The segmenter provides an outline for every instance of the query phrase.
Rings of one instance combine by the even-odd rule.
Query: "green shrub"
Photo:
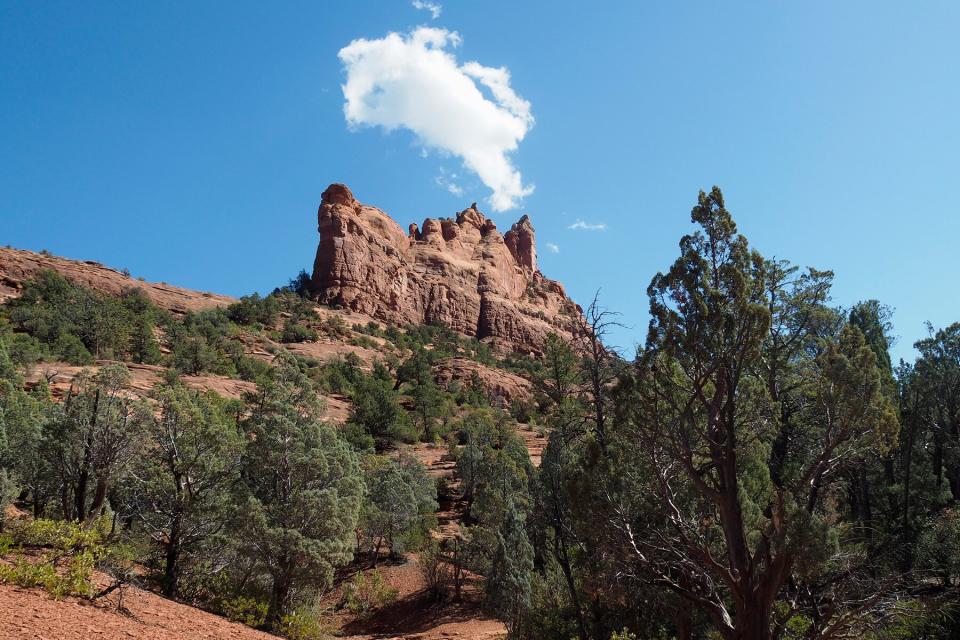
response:
[[[254,382],[269,375],[272,369],[268,362],[261,359],[244,355],[241,355],[235,362],[235,367],[238,375],[241,379]]]
[[[330,315],[323,323],[322,327],[325,333],[334,337],[345,337],[350,334],[350,330],[346,323],[340,315]]]
[[[236,303],[227,308],[227,315],[230,320],[238,324],[250,326],[258,324],[264,326],[272,326],[276,320],[279,310],[279,305],[275,296],[271,295],[261,298],[258,293],[243,297]]]
[[[316,607],[299,607],[290,614],[284,615],[281,619],[279,632],[286,638],[290,640],[324,640],[332,637],[335,630],[332,626],[324,621],[323,613]]]
[[[379,570],[374,570],[369,573],[357,573],[349,583],[344,587],[343,604],[345,608],[359,618],[366,618],[376,610],[392,603],[396,600],[399,590],[388,585]]]
[[[261,627],[265,622],[268,609],[268,604],[247,596],[238,596],[225,600],[221,605],[223,613],[226,617],[232,621],[241,623],[251,627]]]
[[[64,552],[82,552],[99,548],[103,546],[109,526],[106,518],[99,518],[90,528],[84,528],[80,523],[40,518],[31,520],[16,520],[10,527],[10,532],[15,543],[22,546],[35,547],[51,547]]]
[[[10,583],[29,588],[40,587],[57,599],[70,595],[89,598],[95,594],[95,585],[92,579],[93,569],[98,560],[107,554],[106,549],[98,544],[65,556],[60,552],[47,553],[31,560],[21,555],[16,556],[11,565],[0,565],[0,582]],[[66,540],[61,542],[65,547],[76,541]],[[62,564],[63,568],[58,571],[58,564]],[[66,563],[58,563],[64,557]],[[6,540],[4,544],[9,550],[9,545]]]
[[[56,342],[52,345],[52,351],[59,359],[72,365],[79,366],[93,364],[95,358],[89,351],[78,337],[72,334],[63,334],[57,338]]]
[[[281,334],[281,342],[286,343],[298,343],[317,340],[318,336],[317,332],[311,328],[297,322],[289,318],[284,324],[283,330]]]
[[[12,535],[8,533],[0,533],[0,556],[6,555],[14,545],[14,539]]]

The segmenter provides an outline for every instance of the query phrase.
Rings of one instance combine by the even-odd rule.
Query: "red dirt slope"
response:
[[[116,597],[106,597],[105,602],[94,605],[72,598],[56,601],[39,589],[24,589],[0,583],[0,638],[14,640],[91,640],[99,638],[110,640],[140,639],[145,640],[197,640],[201,639],[270,640],[276,637],[188,606],[182,605],[152,593],[136,588],[129,588],[123,598],[123,605],[130,612],[126,614],[116,611]]]

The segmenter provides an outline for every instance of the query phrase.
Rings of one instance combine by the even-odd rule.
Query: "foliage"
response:
[[[175,381],[155,388],[152,397],[159,411],[147,421],[145,429],[149,444],[136,464],[129,492],[130,508],[159,549],[163,571],[163,594],[169,597],[176,597],[181,576],[195,567],[201,557],[209,557],[216,551],[214,541],[223,530],[232,508],[232,491],[239,477],[240,458],[245,443],[236,428],[232,403],[226,402],[211,392],[203,393],[187,389],[180,381]]]
[[[361,444],[365,435],[372,439],[377,449],[382,450],[395,441],[415,442],[419,435],[410,418],[400,404],[399,399],[391,384],[387,381],[371,377],[363,377],[356,383],[352,397],[353,407],[349,422],[357,428],[350,432],[355,434],[350,441]]]
[[[325,621],[325,614],[316,606],[302,606],[282,617],[279,631],[282,636],[291,640],[325,640],[334,636],[334,630],[330,624]]]
[[[378,569],[367,572],[359,572],[344,586],[343,601],[343,606],[360,619],[367,617],[375,611],[394,602],[398,594],[398,589],[389,586]]]
[[[221,608],[225,616],[232,621],[241,623],[251,627],[259,627],[263,625],[266,619],[268,608],[267,602],[261,602],[253,598],[240,595],[226,600],[221,604]]]
[[[246,553],[262,565],[271,578],[270,601],[266,623],[274,629],[290,609],[292,590],[307,585],[330,585],[335,568],[352,558],[351,536],[356,527],[363,484],[357,457],[334,431],[320,420],[321,404],[310,381],[291,359],[281,360],[271,379],[263,381],[248,401],[252,412],[241,426],[250,436],[243,463],[243,477],[248,496],[244,509],[244,536]]]
[[[68,595],[93,597],[96,587],[92,577],[94,567],[109,556],[113,550],[106,544],[107,530],[106,523],[102,519],[87,528],[75,523],[39,519],[41,520],[15,521],[9,528],[11,543],[19,549],[25,547],[48,549],[38,556],[28,557],[18,553],[14,555],[12,564],[0,564],[0,582],[6,582],[25,587],[41,587],[57,599]]]
[[[488,606],[507,620],[508,630],[513,630],[519,627],[523,615],[530,605],[531,577],[533,570],[533,549],[526,532],[522,515],[511,501],[506,506],[502,522],[496,536],[496,546],[491,561],[491,565],[485,584]]]
[[[386,545],[392,557],[399,558],[406,550],[415,549],[427,539],[429,529],[434,523],[433,515],[437,509],[436,488],[423,465],[411,457],[402,456],[397,460],[370,456],[365,463],[366,496],[361,510],[359,529],[363,535],[365,551],[371,555],[372,563],[376,563],[382,546]]]
[[[8,304],[12,327],[17,331],[24,332],[36,339],[41,351],[40,357],[54,357],[77,365],[90,364],[95,359],[130,359],[137,362],[153,363],[159,361],[159,350],[153,332],[155,326],[164,316],[138,288],[132,288],[119,297],[107,296],[74,284],[53,271],[44,271],[26,283],[21,296]]]
[[[319,337],[315,330],[300,323],[292,319],[288,319],[284,324],[281,336],[281,342],[288,343],[297,343],[310,341],[314,341]]]

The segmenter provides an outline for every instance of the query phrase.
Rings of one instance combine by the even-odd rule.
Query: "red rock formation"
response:
[[[77,261],[19,249],[1,248],[0,253],[0,303],[19,296],[26,281],[35,278],[44,270],[53,270],[76,284],[87,287],[108,295],[119,295],[129,289],[138,288],[157,306],[176,313],[183,313],[225,306],[237,301],[228,296],[186,289],[163,283],[147,282],[135,279],[121,272],[91,261]]]
[[[380,209],[360,204],[345,185],[333,184],[323,193],[318,215],[319,242],[312,279],[312,291],[319,301],[348,308],[392,324],[441,323],[463,334],[487,340],[501,349],[538,354],[548,333],[573,334],[582,310],[567,297],[560,283],[546,279],[537,268],[534,228],[526,215],[502,236],[494,224],[473,205],[457,214],[456,219],[426,219],[420,227],[412,223],[406,231]]]
[[[450,357],[437,362],[433,368],[434,381],[446,388],[454,381],[463,386],[469,386],[475,373],[481,383],[485,394],[494,407],[508,408],[514,401],[530,401],[533,397],[533,385],[527,379],[499,368],[489,367],[465,357]]]

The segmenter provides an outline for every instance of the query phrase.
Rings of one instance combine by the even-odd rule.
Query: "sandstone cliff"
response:
[[[311,288],[319,302],[345,307],[392,324],[443,324],[458,332],[486,341],[503,350],[539,354],[546,336],[552,331],[570,337],[575,331],[582,312],[557,282],[545,278],[537,268],[535,234],[529,218],[525,215],[504,234],[473,205],[457,214],[455,219],[426,219],[421,228],[412,223],[406,232],[382,210],[359,203],[345,185],[333,184],[323,194],[317,217],[320,240],[314,265]]]

